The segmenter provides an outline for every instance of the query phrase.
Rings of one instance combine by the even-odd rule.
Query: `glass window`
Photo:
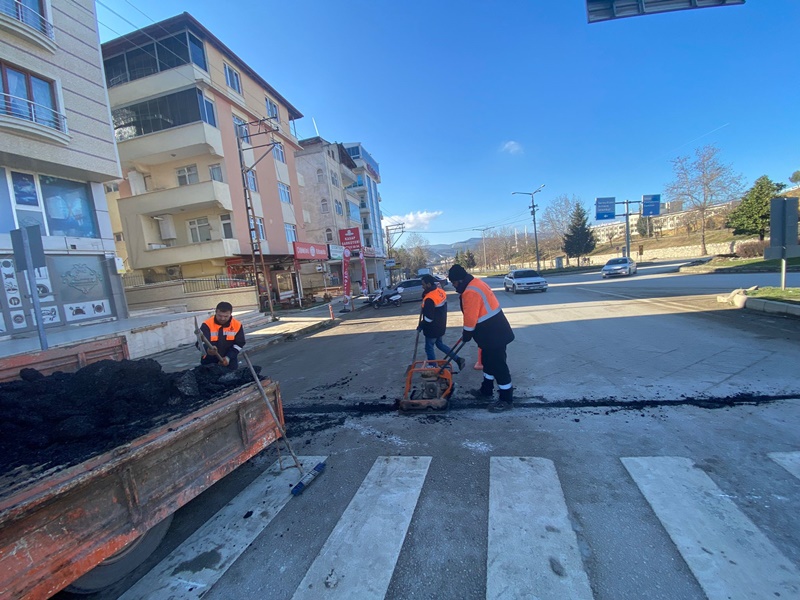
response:
[[[282,203],[292,204],[291,194],[290,193],[290,189],[287,185],[282,183],[278,183],[279,196]]]
[[[214,102],[205,96],[202,91],[198,89],[197,92],[200,111],[202,120],[215,127],[217,126],[215,111],[215,106]]]
[[[348,201],[347,203],[348,207],[348,215],[351,220],[358,221],[360,220],[360,214],[358,205],[356,203]]]
[[[39,200],[35,184],[35,180],[33,175],[26,173],[12,172],[12,183],[16,205],[39,207]]]
[[[320,212],[323,214],[328,214],[329,212],[329,207],[328,200],[323,198],[321,201],[320,206]]]
[[[100,238],[99,230],[95,222],[95,213],[90,194],[89,186],[85,183],[67,180],[49,176],[39,175],[39,181],[50,235],[91,238]]]
[[[176,169],[177,178],[179,186],[184,186],[194,184],[199,182],[199,177],[197,167],[196,165],[190,165]]]
[[[160,131],[201,120],[201,113],[196,88],[183,91],[111,111],[117,141],[122,141],[150,133]]]
[[[110,88],[128,81],[129,80],[127,67],[124,53],[120,55],[106,59],[104,62],[104,67],[107,86]]]
[[[158,72],[158,66],[155,51],[155,45],[151,43],[130,50],[126,52],[126,56],[130,81],[145,77]]]
[[[222,237],[225,239],[232,239],[234,238],[231,214],[220,214],[220,220],[222,232]]]
[[[338,174],[332,171],[331,174],[331,182],[334,187],[339,187],[339,179]]]
[[[207,72],[207,65],[204,51],[203,42],[191,33],[188,33],[189,47],[192,62]]]
[[[104,188],[106,193],[114,193],[119,191],[119,184],[116,182],[111,182],[113,183],[104,184]]]
[[[274,147],[273,154],[274,152],[275,159],[283,163],[286,163],[285,153],[282,143],[277,143]]]
[[[334,240],[333,233],[332,229],[328,228],[325,230],[326,242],[331,244]]]
[[[241,82],[239,73],[232,68],[226,63],[224,63],[224,71],[227,85],[241,95],[242,91]]]
[[[270,118],[279,119],[279,112],[277,104],[270,99],[266,97],[267,116]]]
[[[263,218],[257,217],[255,219],[255,227],[252,218],[250,219],[251,237],[254,241],[256,239],[255,236],[258,235],[258,239],[265,240],[266,238]]]
[[[323,183],[324,181],[324,174],[322,169],[317,169],[317,182],[319,183]]]
[[[167,70],[185,64],[189,63],[189,50],[185,31],[181,33],[159,40],[156,44],[157,57],[160,71]]]
[[[188,221],[188,224],[190,232],[191,241],[194,243],[198,243],[207,241],[211,241],[211,230],[208,218],[206,217],[199,217],[199,218]]]
[[[297,229],[295,225],[287,223],[285,223],[285,231],[287,242],[290,244],[297,241]]]
[[[211,180],[220,182],[224,182],[223,173],[221,166],[221,164],[213,164],[209,166],[209,172]]]
[[[239,136],[243,143],[247,143],[250,144],[250,140],[249,131],[246,121],[239,117],[233,114],[233,121]]]
[[[335,208],[336,214],[341,215],[343,215],[343,206],[341,201],[337,200],[335,202]]]
[[[246,178],[248,189],[254,192],[258,192],[258,186],[256,176],[256,172],[251,169],[246,171]]]

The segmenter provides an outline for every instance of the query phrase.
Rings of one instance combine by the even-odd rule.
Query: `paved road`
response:
[[[439,415],[400,415],[390,410],[412,352],[415,305],[353,314],[335,328],[257,354],[256,361],[281,383],[293,444],[310,464],[325,456],[329,467],[302,496],[290,500],[289,487],[298,474],[277,469],[274,446],[178,512],[169,535],[155,555],[129,578],[94,599],[208,598],[515,598],[623,600],[800,598],[800,441],[800,394],[785,365],[797,364],[800,321],[736,310],[717,303],[714,295],[748,285],[724,276],[673,275],[646,268],[633,278],[603,281],[595,274],[552,279],[548,293],[515,296],[499,292],[518,337],[511,348],[511,365],[520,398],[513,412],[496,416],[457,395],[449,412]],[[479,382],[480,374],[472,369],[459,376],[461,388]],[[457,298],[451,294],[451,320],[457,321]]]

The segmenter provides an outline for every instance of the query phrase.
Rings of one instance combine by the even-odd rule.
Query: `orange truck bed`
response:
[[[15,473],[10,479],[0,479],[0,587],[4,597],[23,599],[43,599],[48,598],[124,547],[280,437],[280,432],[254,383],[222,397],[206,407],[172,421],[125,445],[68,468],[36,474]],[[278,383],[262,382],[282,425],[283,413]]]

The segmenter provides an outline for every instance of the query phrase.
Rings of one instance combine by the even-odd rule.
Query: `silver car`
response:
[[[421,300],[423,296],[422,279],[410,279],[408,280],[400,281],[394,288],[402,295],[402,301]]]
[[[510,291],[515,294],[519,292],[532,291],[546,292],[548,288],[547,282],[537,271],[530,269],[521,269],[509,272],[504,278],[504,288],[506,292]]]
[[[602,269],[601,272],[603,279],[612,276],[629,276],[635,274],[637,271],[637,263],[631,259],[626,257],[610,259]]]

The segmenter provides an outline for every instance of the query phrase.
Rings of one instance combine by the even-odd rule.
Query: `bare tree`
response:
[[[506,227],[501,229],[496,229],[487,234],[486,239],[487,256],[490,263],[497,266],[505,265],[510,269],[511,260],[517,253],[515,248],[514,233],[511,228]]]
[[[701,233],[701,253],[707,255],[706,232],[710,207],[739,198],[743,191],[742,176],[734,172],[731,166],[722,164],[719,159],[720,148],[710,145],[696,150],[694,159],[688,156],[677,157],[672,161],[675,179],[665,187],[665,195],[671,199],[684,202],[684,207],[692,207],[697,212],[697,219]]]
[[[571,214],[576,203],[580,204],[580,200],[574,196],[571,200],[567,195],[563,194],[556,197],[544,210],[541,216],[541,230],[544,237],[552,236],[560,240],[569,228]]]
[[[429,247],[429,241],[418,233],[410,233],[402,247],[408,252],[408,267],[412,274],[416,273],[420,269],[426,267],[428,263],[430,254]]]

